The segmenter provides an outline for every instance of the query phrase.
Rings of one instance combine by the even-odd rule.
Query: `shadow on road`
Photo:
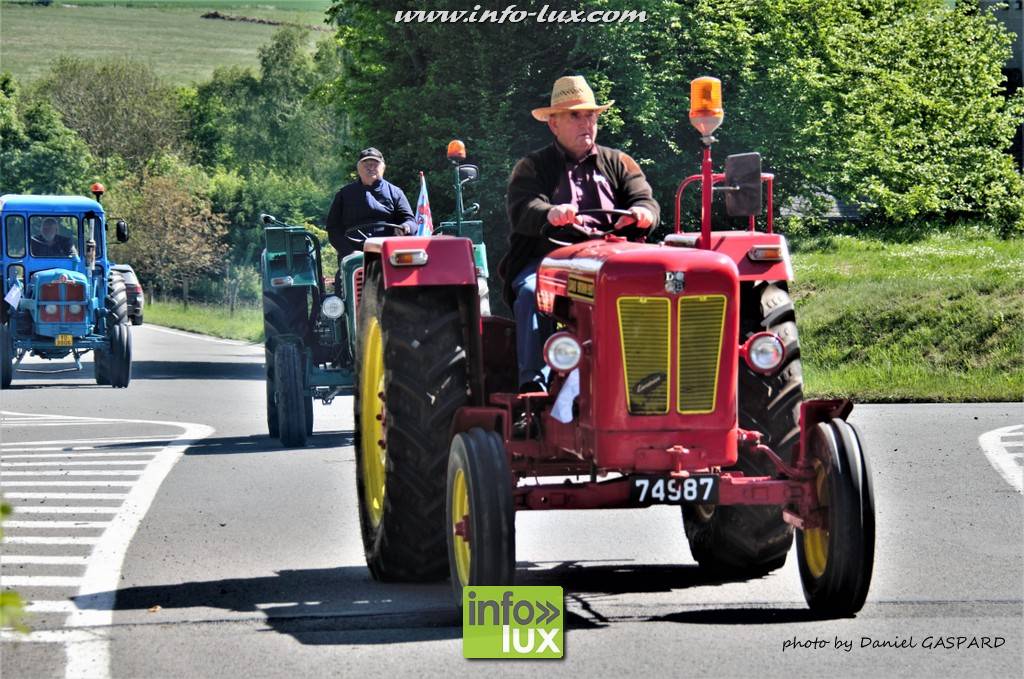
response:
[[[116,591],[116,611],[143,611],[159,605],[162,609],[210,608],[263,614],[272,629],[308,645],[351,644],[377,645],[398,642],[446,640],[462,637],[460,618],[452,603],[450,583],[408,584],[384,583],[372,580],[366,568],[353,566],[324,569],[284,570],[273,576],[227,579],[127,588]],[[815,620],[808,611],[801,609],[763,608],[732,608],[682,611],[659,616],[629,615],[601,611],[601,603],[621,594],[661,592],[697,587],[717,586],[733,580],[710,576],[695,566],[648,566],[572,561],[551,565],[519,562],[516,585],[560,585],[566,590],[566,629],[593,629],[621,623],[672,622],[695,624],[773,624]],[[104,594],[77,597],[77,607],[87,609],[102,604]],[[621,599],[613,610],[621,610]]]
[[[127,588],[116,591],[115,611],[146,610],[158,605],[163,609],[209,608],[266,614],[269,627],[281,633],[291,635],[302,644],[384,644],[396,641],[420,641],[461,638],[460,619],[451,601],[451,589],[447,582],[432,584],[395,584],[375,582],[364,567],[339,567],[326,569],[285,570],[268,577],[225,579],[200,582]],[[104,599],[102,594],[75,598],[77,607],[88,609]]]
[[[247,380],[263,381],[265,377],[263,363],[250,362],[150,361],[135,361],[133,365],[133,379],[152,379],[156,380],[191,379],[208,380],[212,379]]]
[[[235,454],[297,452],[338,448],[353,445],[354,435],[352,431],[334,431],[332,432],[317,432],[307,439],[307,446],[300,448],[283,448],[277,438],[271,438],[265,434],[252,436],[217,437],[204,439],[186,450],[185,455],[226,455]]]
[[[263,364],[259,362],[169,361],[155,361],[148,360],[132,362],[132,380],[183,380],[187,379],[206,380],[251,380],[262,381],[266,378]],[[16,372],[10,388],[36,388],[60,386],[77,388],[100,387],[94,384],[68,384],[73,380],[94,380],[94,364],[90,361],[84,361],[82,371],[74,370],[74,364],[68,361],[42,363],[33,362]]]

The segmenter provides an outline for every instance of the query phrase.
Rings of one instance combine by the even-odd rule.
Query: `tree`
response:
[[[154,177],[145,173],[121,183],[114,209],[132,224],[132,239],[125,247],[125,256],[143,279],[150,280],[164,294],[180,288],[186,306],[189,298],[189,287],[201,276],[209,276],[223,271],[226,253],[224,219],[212,212],[209,199],[191,185],[188,177],[179,172]]]
[[[216,69],[211,80],[198,86],[186,105],[189,116],[189,133],[201,162],[210,170],[219,166],[247,174],[255,167],[270,167],[282,174],[307,176],[325,184],[337,175],[338,161],[334,151],[342,136],[342,124],[317,95],[318,88],[337,77],[337,71],[325,56],[333,50],[329,43],[322,43],[314,57],[308,50],[308,30],[287,27],[275,32],[271,42],[259,49],[260,66],[258,75],[247,68]]]
[[[1,192],[24,193],[83,193],[88,183],[88,178],[95,161],[86,144],[71,130],[64,126],[58,114],[48,102],[39,100],[26,100],[20,96],[17,84],[13,77],[5,73],[0,78],[0,166],[4,169],[0,180]]]
[[[443,166],[439,151],[449,136],[462,136],[483,168],[485,219],[493,252],[507,231],[502,202],[505,180],[514,160],[550,138],[545,129],[529,117],[529,110],[546,102],[550,85],[559,74],[585,74],[601,98],[619,101],[602,119],[601,142],[628,150],[645,168],[668,218],[675,187],[682,177],[697,171],[700,145],[687,120],[689,81],[700,75],[717,75],[724,83],[726,117],[715,156],[756,149],[777,177],[777,199],[826,193],[860,204],[880,222],[911,223],[960,215],[986,220],[1006,230],[1024,230],[1024,186],[1005,150],[1024,110],[1023,97],[1003,98],[1000,67],[1008,53],[1008,34],[991,16],[964,2],[951,9],[943,0],[761,0],[744,4],[729,0],[634,0],[594,0],[586,9],[644,11],[647,20],[617,23],[407,23],[396,21],[396,10],[471,10],[479,3],[342,0],[329,9],[345,52],[344,70],[332,93],[352,118],[354,140],[387,140],[389,165],[413,171]],[[578,9],[582,3],[549,3]],[[520,5],[538,11],[540,2]]]
[[[185,133],[183,114],[175,90],[161,81],[150,66],[124,59],[101,61],[90,61],[75,57],[61,56],[39,84],[38,90],[48,98],[60,113],[65,124],[81,136],[97,156],[107,159],[120,156],[131,171],[138,171],[149,161],[163,153],[180,151]]]

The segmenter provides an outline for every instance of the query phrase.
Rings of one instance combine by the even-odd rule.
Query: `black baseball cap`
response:
[[[365,159],[370,158],[378,160],[383,163],[384,162],[384,158],[381,152],[376,147],[368,147],[359,152],[357,163]]]

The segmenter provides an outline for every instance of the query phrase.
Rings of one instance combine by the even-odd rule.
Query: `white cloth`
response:
[[[568,376],[559,392],[551,411],[551,416],[555,419],[563,423],[570,423],[573,419],[572,405],[575,399],[580,393],[579,378],[579,371],[577,367]]]
[[[20,286],[14,285],[8,292],[4,299],[13,309],[17,310],[19,306],[22,295],[22,290]]]

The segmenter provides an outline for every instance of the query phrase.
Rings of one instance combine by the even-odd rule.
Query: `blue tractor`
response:
[[[125,284],[107,254],[107,219],[100,201],[105,187],[97,183],[90,188],[95,197],[8,194],[0,197],[0,258],[3,280],[3,301],[0,305],[0,384],[7,390],[24,357],[30,355],[53,360],[73,356],[76,370],[82,370],[81,356],[93,350],[96,383],[122,389],[130,383],[132,350]],[[120,219],[115,222],[115,239],[121,243],[128,241],[128,225]]]
[[[370,238],[388,238],[405,233],[391,224],[375,223],[353,227],[346,235],[359,249],[342,260],[330,290],[324,277],[320,239],[304,227],[289,225],[270,215],[261,215],[266,245],[261,261],[266,365],[266,404],[269,435],[288,447],[302,447],[313,432],[313,400],[328,404],[338,395],[354,387],[353,362],[359,305],[363,288],[363,242]],[[478,178],[479,168],[462,162],[466,157],[465,145],[456,140],[450,144],[448,150],[456,207],[452,220],[439,224],[433,234],[465,237],[471,240],[483,313],[489,314],[486,252],[481,221],[467,219],[479,210],[477,203],[464,208],[462,187]],[[424,265],[426,258],[417,245],[397,253],[399,267],[411,272]]]

